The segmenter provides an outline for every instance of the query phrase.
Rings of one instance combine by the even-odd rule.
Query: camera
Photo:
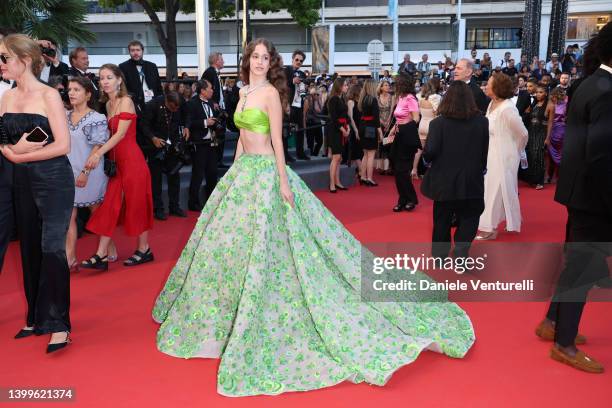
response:
[[[215,116],[216,121],[212,129],[215,132],[224,132],[226,129],[226,123],[229,116],[227,112],[222,110],[219,110],[217,116]]]
[[[56,56],[56,50],[52,48],[40,46],[42,54],[47,56],[50,58],[55,58]]]

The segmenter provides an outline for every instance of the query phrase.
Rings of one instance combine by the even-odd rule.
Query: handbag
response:
[[[364,133],[362,136],[366,139],[376,139],[377,135],[377,128],[370,126],[365,126],[364,129]]]
[[[105,157],[104,164],[104,172],[106,176],[110,178],[116,176],[117,170],[116,160],[111,160],[111,159],[107,157]]]

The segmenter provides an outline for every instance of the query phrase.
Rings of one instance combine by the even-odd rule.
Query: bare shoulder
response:
[[[61,97],[58,91],[55,89],[46,85],[41,84],[41,87],[39,91],[42,97],[45,101],[46,102],[57,102],[57,101],[61,102]]]
[[[120,104],[120,110],[118,111],[124,112],[135,113],[135,109],[134,104],[132,100],[129,96],[123,96],[125,97],[121,97]]]
[[[273,85],[269,84],[263,88],[263,92],[264,91],[266,97],[280,97],[280,95],[277,89]]]

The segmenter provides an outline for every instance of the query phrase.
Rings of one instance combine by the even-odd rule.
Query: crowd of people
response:
[[[180,167],[189,162],[192,166],[187,210],[201,212],[215,191],[223,158],[225,133],[239,128],[262,134],[271,131],[271,119],[255,109],[245,109],[247,95],[257,90],[247,78],[253,71],[242,71],[237,78],[222,79],[223,54],[211,53],[208,68],[198,81],[187,78],[163,85],[156,65],[144,59],[144,45],[138,41],[128,43],[129,59],[120,65],[104,64],[95,75],[90,72],[87,48],[77,46],[69,55],[70,66],[60,61],[57,44],[51,39],[34,40],[20,33],[1,38],[0,125],[2,132],[0,220],[7,227],[13,211],[19,230],[28,311],[26,324],[15,337],[20,338],[36,334],[52,334],[46,351],[54,352],[69,344],[69,272],[79,268],[105,270],[119,257],[112,238],[119,223],[127,235],[137,237],[134,253],[122,263],[129,267],[155,260],[148,238],[154,219],[165,220],[170,216],[187,217],[180,205]],[[571,102],[579,87],[610,60],[609,50],[602,47],[609,39],[592,40],[583,53],[571,45],[561,57],[553,53],[549,62],[535,58],[529,64],[524,54],[516,64],[509,52],[499,64],[472,49],[471,57],[432,64],[425,53],[417,64],[407,54],[395,75],[385,71],[380,79],[317,75],[301,69],[307,54],[296,49],[289,64],[260,84],[268,90],[268,81],[287,90],[282,133],[273,150],[283,149],[282,159],[289,162],[321,155],[330,157],[329,192],[347,191],[340,178],[340,166],[352,166],[360,186],[376,187],[375,173],[394,176],[398,197],[394,212],[413,211],[419,204],[413,180],[422,179],[421,192],[434,201],[433,255],[466,257],[473,239],[494,240],[503,221],[507,232],[521,232],[519,178],[539,190],[563,177],[571,178],[563,167],[568,116],[581,116]],[[565,341],[577,328],[580,312],[555,304],[542,326],[549,332],[556,322],[569,320],[554,357],[584,369],[598,370]],[[79,222],[99,237],[96,253],[79,263],[76,257]],[[593,220],[582,213],[590,210],[581,202],[568,221],[568,236],[590,237],[581,227]],[[597,212],[609,226],[609,196]],[[161,194],[164,174],[168,184],[168,214]],[[289,134],[295,137],[296,158],[288,154]],[[573,206],[572,192],[558,199],[569,207]],[[1,235],[0,246],[6,247],[10,227]],[[455,247],[451,250],[451,227],[455,225]],[[285,189],[286,173],[281,192],[284,198],[293,196]],[[600,34],[609,37],[610,23]],[[596,165],[609,172],[598,157]],[[598,230],[596,239],[609,236]],[[39,218],[40,225],[26,221]],[[608,145],[598,140],[604,152]]]

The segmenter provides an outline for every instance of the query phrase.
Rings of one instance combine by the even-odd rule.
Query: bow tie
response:
[[[10,85],[11,82],[8,80],[0,78],[0,81]]]

